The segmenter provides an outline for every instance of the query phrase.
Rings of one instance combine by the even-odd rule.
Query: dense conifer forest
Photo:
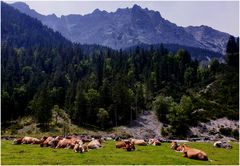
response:
[[[39,21],[19,12],[6,4],[1,3],[2,7],[1,70],[1,102],[2,128],[6,127],[15,119],[29,115],[33,116],[43,129],[47,129],[50,120],[52,116],[52,110],[63,110],[69,116],[73,123],[80,126],[93,127],[104,130],[116,126],[129,124],[144,110],[156,111],[160,121],[170,126],[165,129],[165,134],[186,135],[190,126],[213,119],[224,117],[231,119],[239,119],[239,114],[239,38],[230,37],[227,46],[225,57],[226,63],[219,63],[217,59],[212,59],[208,66],[200,65],[199,61],[192,59],[188,51],[181,49],[174,54],[170,52],[161,45],[148,49],[138,46],[130,50],[113,50],[109,48],[96,45],[84,45],[73,43],[67,40],[58,33],[42,25]]]

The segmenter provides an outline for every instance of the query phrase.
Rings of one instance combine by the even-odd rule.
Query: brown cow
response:
[[[62,148],[73,149],[76,143],[82,143],[82,141],[80,139],[72,137],[73,138],[67,139],[69,138],[64,138],[58,141],[56,148]]]
[[[126,144],[126,149],[127,151],[131,151],[135,150],[135,148],[134,143],[128,143],[130,144]]]
[[[148,144],[155,146],[160,146],[161,144],[161,142],[156,139],[149,139]]]
[[[179,145],[175,151],[180,152],[184,152],[184,148],[181,144],[180,147]]]
[[[124,141],[120,141],[116,143],[116,148],[125,148],[128,143],[130,143],[130,141],[128,142]]]
[[[206,153],[200,150],[192,148],[189,147],[184,144],[183,146],[184,150],[183,153],[184,151],[184,157],[187,157],[191,159],[206,160],[208,160],[208,157]]]
[[[13,142],[13,144],[40,144],[41,142],[39,139],[32,137],[25,136],[25,137],[17,139],[16,138]]]
[[[116,143],[116,148],[120,148],[125,149],[128,151],[136,150],[135,149],[135,148],[134,144],[129,141],[120,141]]]
[[[57,136],[57,137],[52,139],[48,142],[49,146],[52,146],[50,147],[55,148],[60,140],[64,139],[63,138],[59,136]]]
[[[87,144],[77,143],[76,143],[73,149],[74,149],[74,152],[80,152],[81,153],[90,151],[88,149],[88,148]]]
[[[97,140],[93,139],[92,141],[88,143],[88,148],[91,149],[97,149],[101,147],[102,147],[102,146],[99,140]]]
[[[74,148],[75,144],[75,140],[64,138],[58,142],[56,148]]]
[[[147,144],[144,140],[140,139],[130,139],[130,142],[135,145],[146,146]]]
[[[22,144],[22,142],[23,136],[22,138],[14,139],[12,144],[17,145],[18,144]]]
[[[176,141],[172,141],[171,145],[171,149],[176,150],[179,146]]]
[[[172,141],[171,145],[171,149],[172,149],[178,152],[183,152],[184,149],[182,145],[179,145],[176,141]]]
[[[81,139],[74,137],[73,137],[69,140],[71,140],[71,143],[65,148],[72,149],[73,149],[76,143],[77,144],[83,144],[83,141]]]
[[[47,147],[52,145],[48,144],[53,140],[54,140],[54,137],[50,137],[52,136],[48,137],[44,136],[41,138],[42,143],[41,141],[40,147],[45,147],[43,146]]]

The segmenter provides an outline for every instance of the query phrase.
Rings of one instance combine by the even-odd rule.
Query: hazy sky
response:
[[[124,0],[126,1],[22,1],[29,5],[33,9],[40,13],[45,15],[54,13],[58,16],[72,14],[80,14],[82,15],[90,13],[97,8],[101,10],[105,10],[109,12],[114,12],[118,8],[122,8],[131,7],[135,4],[139,4],[142,8],[146,8],[153,10],[159,11],[162,16],[166,19],[180,26],[199,25],[207,25],[212,27],[218,30],[229,33],[238,37],[239,33],[239,1],[130,1]]]

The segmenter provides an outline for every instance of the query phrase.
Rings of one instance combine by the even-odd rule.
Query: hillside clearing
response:
[[[192,147],[198,148],[204,150],[208,155],[211,161],[202,161],[194,160],[182,157],[182,153],[175,152],[169,148],[170,144],[168,143],[163,143],[160,147],[150,146],[137,146],[136,151],[128,152],[121,149],[115,149],[115,141],[110,141],[103,144],[104,146],[103,148],[96,150],[92,150],[86,153],[81,154],[79,153],[75,153],[71,150],[67,149],[40,148],[39,145],[12,145],[10,141],[1,141],[2,148],[2,152],[1,157],[2,157],[1,164],[6,165],[10,164],[12,165],[16,164],[29,165],[29,164],[34,165],[49,165],[47,164],[54,165],[59,164],[66,165],[81,164],[90,165],[101,164],[105,165],[110,164],[123,164],[141,164],[141,165],[145,164],[158,165],[162,164],[167,165],[167,164],[178,165],[213,165],[217,164],[232,165],[239,165],[239,147],[237,143],[232,143],[233,149],[230,150],[213,148],[212,143],[187,143]]]

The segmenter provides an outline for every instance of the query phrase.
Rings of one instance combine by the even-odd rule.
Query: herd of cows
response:
[[[74,152],[81,152],[79,153],[87,152],[91,149],[98,149],[102,147],[102,143],[109,139],[107,139],[85,138],[76,136],[68,136],[64,137],[60,136],[50,136],[48,137],[44,136],[40,139],[32,137],[26,136],[25,137],[19,138],[13,140],[13,144],[17,145],[18,144],[39,144],[41,148],[42,147],[60,148],[73,149]],[[204,151],[187,146],[186,144],[180,145],[175,141],[171,141],[171,147],[169,147],[177,152],[182,152],[184,157],[187,157],[191,159],[205,160],[209,160],[207,155]],[[120,148],[125,150],[128,151],[134,151],[135,149],[135,145],[140,146],[146,146],[148,145],[159,146],[161,145],[161,141],[157,139],[149,139],[148,141],[141,139],[134,139],[130,139],[116,140],[116,148]],[[228,142],[224,141],[218,141],[213,144],[214,147],[221,148],[231,149],[233,147]]]
[[[50,136],[49,137],[45,136],[44,136],[40,139],[26,136],[21,138],[15,139],[13,140],[13,144],[17,145],[18,144],[40,144],[40,147],[44,147],[59,148],[73,149],[75,153],[76,152],[80,152],[81,153],[89,151],[89,149],[97,149],[101,147],[102,147],[102,140],[98,139],[83,139],[78,137],[70,136],[65,137],[59,136],[54,137]]]

